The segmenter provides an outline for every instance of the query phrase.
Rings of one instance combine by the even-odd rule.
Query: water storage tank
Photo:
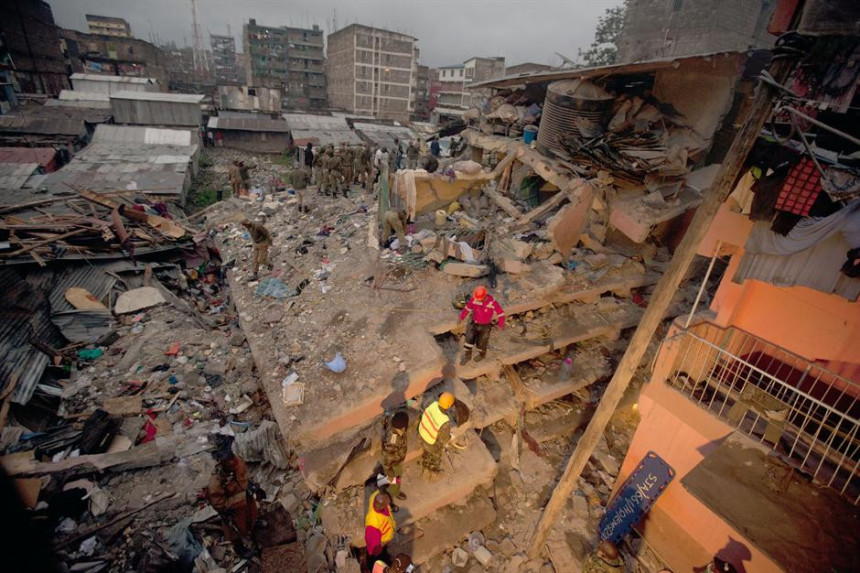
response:
[[[572,79],[555,82],[548,87],[541,118],[537,141],[538,150],[544,154],[552,156],[557,152],[567,155],[558,140],[561,134],[582,137],[576,122],[584,120],[605,127],[609,120],[614,97],[604,89],[587,79]]]

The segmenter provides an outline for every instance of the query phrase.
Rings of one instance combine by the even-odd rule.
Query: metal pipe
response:
[[[704,291],[715,263],[722,241],[718,239],[715,250],[710,262],[701,286],[698,292],[693,306],[685,324],[685,328],[688,328],[691,322]]]
[[[789,106],[777,107],[775,112],[786,111],[811,123],[812,124],[843,138],[856,145],[860,146],[860,140],[850,135],[809,116]]]

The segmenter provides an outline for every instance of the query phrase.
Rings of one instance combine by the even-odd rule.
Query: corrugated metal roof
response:
[[[50,99],[45,102],[44,106],[48,108],[54,107],[59,108],[66,108],[104,111],[109,118],[110,116],[110,103],[108,102],[85,100],[66,100]]]
[[[355,132],[347,130],[334,130],[336,131],[312,129],[314,130],[302,130],[292,129],[291,133],[294,143],[299,146],[304,145],[309,141],[319,145],[339,145],[343,144],[352,145],[361,145],[362,141]]]
[[[22,278],[17,272],[9,268],[0,268],[0,391],[5,390],[11,383],[15,386],[10,399],[17,404],[26,404],[30,399],[48,363],[48,357],[29,344],[31,340],[39,341],[56,348],[62,347],[65,343],[50,319],[48,301],[35,284]]]
[[[0,163],[0,188],[9,189],[19,189],[24,187],[30,177],[40,169],[39,163]]]
[[[109,98],[108,94],[103,93],[68,90],[65,89],[60,92],[58,99],[65,101],[80,101],[109,103]]]
[[[68,267],[58,274],[48,295],[52,321],[60,330],[65,338],[72,342],[95,342],[110,330],[111,312],[108,308],[101,310],[77,310],[65,299],[65,293],[71,288],[83,288],[99,300],[103,301],[113,288],[117,281],[114,277],[108,274],[109,265],[87,265]]]
[[[148,78],[124,76],[117,76],[79,73],[75,73],[70,76],[71,81],[77,80],[96,81],[102,82],[119,83],[142,84],[154,84],[158,82],[153,78]]]
[[[326,116],[307,114],[283,114],[282,117],[286,120],[289,130],[301,130],[306,131],[310,130],[333,131],[340,131],[338,130],[351,131],[345,118]]]
[[[86,128],[82,119],[43,118],[37,117],[7,116],[0,116],[0,132],[28,134],[54,135],[83,136],[86,132]]]
[[[99,125],[96,129],[93,142],[76,155],[72,161],[61,169],[47,175],[40,185],[54,192],[68,191],[68,185],[88,188],[96,192],[124,189],[136,189],[156,195],[180,195],[190,182],[192,161],[198,150],[198,146],[189,142],[196,141],[197,133],[190,130],[149,128],[138,126]]]
[[[51,147],[0,147],[0,163],[37,163],[42,166],[48,165],[54,158],[56,154],[56,150]]]
[[[169,145],[183,147],[190,147],[196,144],[197,136],[196,130],[186,129],[169,129],[140,126],[101,125],[96,128],[93,137],[93,143],[115,143],[162,145]]]
[[[263,118],[267,119],[271,119],[271,116],[269,114],[246,111],[222,110],[218,110],[218,117],[225,118],[235,118],[256,119]]]
[[[285,121],[266,118],[255,118],[253,119],[247,118],[210,117],[207,125],[208,129],[220,129],[229,131],[233,130],[259,132],[268,132],[287,133],[289,130]]]
[[[112,118],[112,111],[109,109],[103,109],[77,105],[84,102],[65,101],[55,100],[46,100],[45,105],[27,111],[27,117],[44,118],[52,121],[61,120],[80,120],[92,124],[104,123],[108,121]]]
[[[182,94],[154,92],[120,91],[110,94],[110,99],[115,99],[145,101],[191,104],[199,104],[204,100],[205,96],[201,94]]]
[[[360,136],[375,146],[388,148],[389,150],[393,148],[395,144],[395,138],[404,143],[417,138],[413,131],[405,127],[384,125],[367,123],[353,123],[353,126]]]

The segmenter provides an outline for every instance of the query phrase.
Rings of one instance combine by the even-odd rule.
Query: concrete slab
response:
[[[497,472],[497,466],[491,454],[475,433],[470,433],[464,438],[468,442],[465,450],[443,456],[443,474],[437,482],[430,483],[422,479],[419,458],[407,463],[403,478],[402,489],[409,499],[398,502],[401,510],[394,515],[398,528],[417,521],[432,514],[443,507],[463,501],[479,487],[491,484]],[[322,509],[322,519],[328,536],[343,535],[349,536],[355,546],[364,546],[364,517],[372,488],[354,488],[353,495],[341,494]]]
[[[425,563],[440,553],[445,551],[465,540],[471,532],[486,528],[495,521],[497,514],[490,500],[486,496],[481,495],[472,497],[465,505],[445,508],[416,523],[416,537],[398,536],[389,551],[393,555],[402,552],[409,554],[415,564]]]
[[[631,302],[602,299],[609,301],[600,305],[579,305],[573,312],[574,316],[566,320],[548,320],[539,325],[548,329],[548,335],[532,338],[518,334],[509,329],[493,332],[487,357],[482,362],[470,362],[462,366],[457,366],[457,374],[464,379],[471,379],[494,372],[498,372],[505,365],[512,365],[534,358],[558,348],[562,348],[574,343],[601,336],[612,337],[620,330],[637,325],[644,310]]]

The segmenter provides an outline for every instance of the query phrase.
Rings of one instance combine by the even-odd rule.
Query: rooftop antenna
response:
[[[209,69],[208,63],[203,44],[201,29],[197,21],[196,0],[190,0],[191,4],[193,43],[193,51],[192,51],[194,71],[200,76],[205,76]]]

